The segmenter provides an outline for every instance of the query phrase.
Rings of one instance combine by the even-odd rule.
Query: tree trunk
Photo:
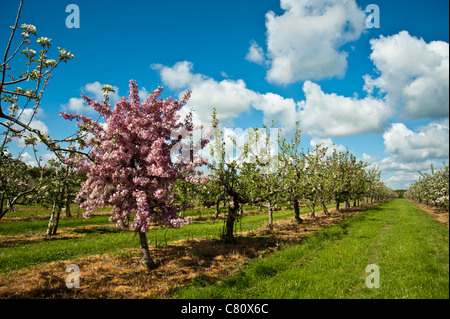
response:
[[[66,202],[65,205],[66,203],[65,207],[66,205],[65,209],[66,207],[65,213],[66,217],[71,217],[71,213],[70,202],[68,199],[69,198],[66,198]]]
[[[298,199],[294,199],[293,201],[294,213],[296,222],[300,224],[301,223],[303,222],[303,219],[300,218],[300,212],[299,214],[300,209],[299,208],[299,203]]]
[[[273,231],[273,207],[271,202],[269,201],[268,209],[269,219],[269,231]]]
[[[216,204],[215,212],[214,216],[216,220],[219,216],[219,211],[220,207],[219,209],[220,201],[218,200],[217,199]]]
[[[339,210],[340,202],[338,201],[336,201],[336,212],[341,212]]]
[[[315,218],[316,217],[315,214],[315,209],[316,203],[314,202],[312,203],[311,212],[311,218]]]
[[[233,233],[234,229],[235,215],[238,208],[239,204],[235,199],[232,199],[228,209],[228,213],[226,221],[225,229],[222,235],[222,242],[228,244],[236,244],[236,240]]]
[[[344,209],[349,209],[350,208],[350,204],[348,200],[345,200],[344,205]]]
[[[5,214],[10,210],[8,208],[4,210],[2,209],[0,212],[0,219],[2,219]]]
[[[147,234],[143,232],[139,232],[140,244],[141,249],[143,254],[142,258],[140,259],[140,263],[148,269],[152,269],[156,268],[156,265],[152,259],[151,259],[147,240],[146,235]]]
[[[322,204],[323,211],[326,215],[330,215],[329,211],[327,209],[326,205],[324,201],[321,201],[321,206]]]
[[[52,235],[56,235],[59,222],[61,210],[58,206],[56,209],[57,209],[56,217],[53,225]]]
[[[55,216],[56,206],[56,200],[53,204],[52,210],[51,212],[49,221],[47,231],[46,233],[48,237],[52,235],[53,229],[54,220]]]
[[[65,189],[65,213],[66,217],[71,217],[70,200],[69,201],[70,188],[68,185]]]
[[[0,201],[0,219],[4,217],[3,216],[9,211],[9,209],[7,206],[6,209],[3,209],[4,204],[5,200],[5,196],[6,195],[2,194],[2,197]]]

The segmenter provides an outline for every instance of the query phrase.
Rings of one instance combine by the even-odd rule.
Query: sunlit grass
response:
[[[20,241],[2,246],[0,236],[0,272],[6,272],[16,269],[27,268],[54,261],[118,251],[125,248],[139,248],[139,240],[135,232],[123,231],[114,228],[108,220],[108,216],[104,216],[94,216],[88,219],[78,218],[62,219],[58,228],[60,233],[64,233],[64,237],[56,236],[48,239],[44,238],[29,242]],[[151,229],[147,237],[150,246],[164,247],[168,243],[179,240],[188,240],[194,238],[219,239],[224,225],[224,219],[215,220],[211,218],[199,218],[191,224],[178,229],[171,229],[166,227],[158,226]],[[16,222],[0,223],[0,235],[21,235],[25,236],[39,233],[44,234],[47,226],[48,220],[35,220]],[[251,216],[244,215],[235,225],[235,230],[237,234],[263,227],[268,223],[267,213],[262,213]],[[274,220],[285,219],[293,216],[292,210],[274,212]],[[301,213],[307,213],[309,208],[302,208]],[[198,216],[198,211],[188,212]],[[211,213],[205,210],[204,215]]]
[[[449,234],[448,229],[406,200],[398,199],[378,206],[320,232],[308,239],[303,243],[281,251],[269,257],[248,263],[238,274],[219,283],[204,286],[194,284],[178,291],[177,298],[340,298],[449,298]],[[380,288],[366,288],[366,267],[370,264],[376,264],[380,271]]]

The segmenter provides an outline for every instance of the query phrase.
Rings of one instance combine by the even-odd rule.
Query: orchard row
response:
[[[226,137],[224,132],[216,130],[210,146],[210,159],[208,163],[208,182],[200,184],[195,184],[179,181],[176,189],[178,197],[186,208],[194,201],[204,206],[216,206],[216,212],[221,201],[228,202],[228,212],[225,231],[222,237],[225,242],[234,243],[233,226],[244,204],[267,206],[269,214],[269,229],[273,227],[273,210],[278,205],[288,203],[294,208],[295,219],[300,223],[299,208],[303,204],[311,207],[311,216],[315,218],[315,207],[320,204],[327,215],[326,203],[335,203],[338,212],[342,204],[345,208],[358,205],[365,200],[371,202],[396,197],[396,193],[387,187],[380,179],[380,173],[376,167],[369,168],[369,164],[359,160],[348,151],[340,151],[317,145],[315,149],[303,151],[300,147],[301,133],[298,127],[289,142],[282,134],[281,130],[273,130],[267,127],[263,129],[254,129],[252,134],[243,145],[239,145],[234,141],[236,148],[241,148],[242,152],[239,157],[232,158],[227,155],[224,141]],[[269,135],[274,132],[278,134],[275,138]],[[214,114],[213,123],[218,123]],[[273,154],[273,149],[278,149],[277,153]],[[278,144],[274,148],[273,141]]]
[[[420,173],[421,177],[419,181],[415,182],[404,195],[407,198],[423,203],[449,209],[449,165],[444,165],[444,167],[438,170],[431,169],[431,173]]]

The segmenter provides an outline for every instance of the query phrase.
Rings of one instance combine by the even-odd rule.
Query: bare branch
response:
[[[8,42],[4,55],[3,63],[6,64],[7,59],[9,50],[15,33],[16,28],[17,28],[23,3],[23,0],[21,0],[19,6],[14,26],[12,27],[12,31],[9,39]],[[6,71],[6,67],[3,67],[2,74],[2,79],[0,85],[0,91],[2,91],[4,80],[5,82]],[[2,112],[0,108],[0,110],[0,115]]]

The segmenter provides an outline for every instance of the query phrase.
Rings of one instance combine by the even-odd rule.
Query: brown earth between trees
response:
[[[237,272],[243,262],[262,257],[273,252],[282,247],[300,243],[306,238],[323,227],[336,223],[369,208],[373,204],[358,207],[338,213],[333,209],[329,210],[332,215],[328,216],[320,212],[316,213],[317,218],[313,219],[306,215],[302,215],[304,222],[300,224],[296,223],[293,218],[274,222],[274,232],[265,230],[251,231],[238,236],[238,245],[225,245],[218,240],[197,239],[185,240],[169,243],[166,248],[152,249],[151,253],[158,267],[150,271],[145,269],[139,262],[141,256],[140,249],[126,249],[119,252],[92,256],[70,260],[52,262],[36,268],[14,271],[8,274],[0,275],[0,298],[106,298],[171,298],[171,292],[178,287],[190,284],[194,279],[206,282],[214,282],[222,280]],[[69,274],[64,271],[69,264],[79,265],[80,271],[80,288],[67,289],[65,281]]]

